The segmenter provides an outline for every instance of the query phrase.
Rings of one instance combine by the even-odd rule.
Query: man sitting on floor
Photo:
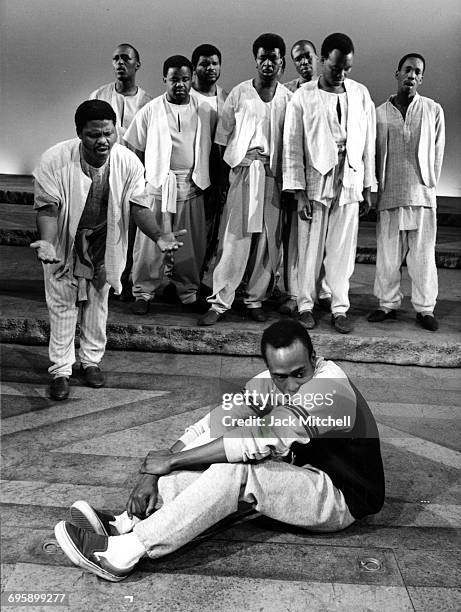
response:
[[[240,501],[252,504],[255,509],[268,517],[317,532],[330,532],[344,529],[356,520],[380,510],[384,499],[384,478],[377,427],[367,403],[339,366],[316,356],[308,332],[297,321],[278,321],[263,331],[261,351],[268,369],[249,381],[243,393],[223,395],[223,403],[186,431],[170,450],[150,451],[141,468],[142,475],[130,495],[125,512],[117,516],[96,511],[85,501],[75,502],[70,509],[70,522],[62,521],[55,526],[55,534],[61,548],[73,563],[109,581],[119,581],[125,578],[145,554],[154,559],[173,552],[222,519],[236,511]],[[158,495],[162,501],[161,507],[155,511]]]

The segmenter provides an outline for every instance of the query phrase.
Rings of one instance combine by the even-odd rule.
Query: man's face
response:
[[[313,377],[314,373],[314,366],[309,356],[307,348],[297,339],[290,346],[282,348],[275,348],[270,345],[267,346],[266,353],[266,362],[272,379],[277,387],[282,393],[292,395],[296,394],[299,388]]]
[[[298,73],[304,81],[309,81],[317,74],[317,57],[312,46],[305,42],[304,44],[295,46],[292,51],[292,59],[295,67]]]
[[[343,85],[352,68],[353,62],[353,53],[344,54],[336,48],[330,52],[327,58],[322,58],[323,73],[323,77],[327,85],[333,88],[337,88]]]
[[[124,80],[134,80],[136,72],[140,66],[140,62],[137,61],[135,54],[132,48],[126,45],[122,45],[117,47],[113,54],[112,61],[115,75],[117,80],[123,81]]]
[[[395,75],[398,85],[398,93],[403,93],[409,97],[414,96],[418,88],[421,84],[423,80],[424,64],[420,58],[412,57],[408,57],[402,65],[401,69],[396,71]]]
[[[78,135],[82,143],[82,151],[84,159],[92,166],[99,167],[103,165],[108,159],[111,149],[116,141],[117,137],[116,130],[113,121],[105,119],[106,120],[94,120],[88,121]]]
[[[170,67],[165,78],[163,79],[166,86],[167,100],[173,103],[182,104],[187,100],[191,86],[191,72],[189,66],[182,66],[184,67],[176,68]]]
[[[271,80],[277,76],[282,66],[283,62],[282,57],[278,48],[272,49],[265,49],[261,47],[257,50],[256,61],[256,70],[263,80]]]
[[[196,74],[199,81],[209,84],[213,84],[219,79],[221,71],[221,66],[218,55],[212,55],[210,56],[200,56],[195,69]]]

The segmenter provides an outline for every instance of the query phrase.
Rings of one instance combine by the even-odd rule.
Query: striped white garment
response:
[[[77,306],[78,281],[69,270],[62,276],[55,275],[49,265],[44,264],[45,293],[50,321],[49,359],[52,363],[48,370],[52,377],[63,376],[72,376],[72,366],[75,362],[75,352],[74,341],[77,321],[80,309],[80,343],[79,356],[81,364],[85,367],[99,364],[104,354],[106,342],[106,324],[107,320],[109,287],[107,283],[98,291],[92,283],[88,283],[87,292],[88,299]]]
[[[406,256],[407,269],[412,282],[412,304],[416,312],[427,313],[432,313],[435,307],[438,290],[438,280],[435,259],[436,225],[436,208],[416,207],[413,211],[413,219],[416,223],[417,229],[402,230],[401,208],[380,211],[377,226],[377,250],[376,273],[374,287],[374,295],[378,298],[380,307],[385,310],[395,310],[400,307],[403,295],[400,289],[402,262]]]

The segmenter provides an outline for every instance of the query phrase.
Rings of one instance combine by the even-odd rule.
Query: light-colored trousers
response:
[[[413,230],[399,230],[399,208],[380,211],[377,224],[377,250],[376,273],[374,287],[374,295],[378,298],[380,307],[392,310],[398,309],[402,303],[403,295],[400,289],[401,277],[401,267],[405,257],[408,271],[412,284],[412,292],[411,301],[416,312],[425,312],[432,313],[435,307],[438,293],[438,279],[435,258],[435,249],[437,225],[435,208],[420,207],[416,212],[418,228]]]
[[[252,504],[256,510],[269,517],[289,524],[320,532],[329,532],[343,529],[354,522],[341,491],[335,487],[327,474],[311,466],[298,467],[279,461],[267,460],[258,464],[228,463],[213,464],[203,472],[189,471],[179,471],[160,478],[158,482],[159,492],[163,503],[162,507],[146,519],[136,524],[133,531],[145,547],[149,557],[156,558],[170,553],[184,545],[216,523],[237,510],[240,501]]]
[[[316,298],[331,298],[331,310],[333,314],[345,314],[349,308],[349,282],[354,270],[359,219],[359,203],[355,202],[339,206],[336,198],[330,208],[316,201],[313,202],[312,218],[311,222],[298,219],[298,312],[312,311]]]
[[[238,166],[231,170],[229,191],[221,220],[217,263],[213,273],[213,295],[206,299],[211,305],[212,309],[221,314],[230,309],[234,300],[236,291],[247,270],[248,278],[246,290],[247,295],[244,301],[247,308],[258,308],[262,306],[273,272],[277,269],[280,257],[276,252],[280,250],[279,240],[276,236],[280,221],[280,188],[272,177],[266,176],[266,183],[262,231],[254,233],[246,232],[247,224],[249,193],[249,167]]]
[[[175,283],[180,300],[184,303],[190,303],[195,301],[197,292],[200,285],[200,277],[206,250],[206,225],[204,203],[204,195],[200,195],[177,202],[177,211],[174,215],[173,230],[186,229],[187,233],[179,239],[184,243],[182,247],[173,253],[174,263],[171,280]],[[133,266],[132,270],[133,290],[133,296],[137,299],[153,300],[155,292],[163,281],[163,273],[164,255],[153,241],[138,229],[133,250]],[[153,209],[158,223],[162,228],[161,198],[155,198]]]
[[[285,210],[284,215],[283,242],[283,287],[287,298],[296,300],[299,292],[298,289],[298,223],[301,223],[298,217],[298,213],[295,205],[293,210]]]
[[[108,311],[108,301],[109,287],[107,283],[98,291],[90,281],[87,285],[87,300],[77,306],[78,282],[70,271],[58,278],[52,273],[52,268],[43,263],[45,286],[45,296],[49,313],[50,325],[49,357],[52,364],[48,370],[53,377],[62,376],[72,376],[72,365],[76,362],[74,341],[78,316],[80,310],[80,341],[79,356],[81,364],[85,367],[99,364],[103,357],[106,343],[106,327]]]

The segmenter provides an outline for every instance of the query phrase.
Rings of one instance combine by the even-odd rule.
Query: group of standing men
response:
[[[88,321],[82,315],[80,355],[87,383],[97,387],[105,383],[98,365],[104,351],[108,288],[121,291],[120,273],[125,268],[125,285],[132,262],[125,267],[126,249],[133,250],[132,277],[135,314],[146,314],[156,291],[173,281],[184,310],[201,314],[198,325],[213,325],[231,308],[237,289],[245,283],[245,304],[250,318],[261,323],[267,320],[262,305],[283,261],[286,300],[280,311],[297,315],[307,330],[316,326],[314,305],[331,310],[333,327],[340,333],[350,333],[348,285],[354,269],[359,215],[369,212],[375,173],[375,145],[377,153],[378,202],[376,292],[380,307],[369,316],[370,322],[394,318],[401,301],[400,271],[405,255],[412,283],[412,301],[420,325],[435,332],[438,324],[433,314],[437,294],[435,188],[440,173],[444,143],[444,119],[440,104],[416,94],[425,70],[425,59],[417,53],[406,54],[396,70],[397,94],[376,110],[366,87],[348,78],[354,61],[354,46],[348,35],[336,33],[324,39],[319,59],[314,44],[304,39],[294,44],[290,53],[300,78],[281,85],[286,48],[282,37],[267,32],[253,42],[256,76],[234,87],[228,96],[218,85],[222,53],[213,45],[202,45],[193,52],[192,61],[178,54],[167,59],[162,69],[166,92],[153,100],[134,82],[141,62],[137,50],[128,44],[118,46],[112,58],[117,81],[94,92],[86,103],[83,123],[78,124],[69,159],[61,160],[64,142],[45,153],[35,177],[42,240],[33,244],[46,267],[46,287],[51,326],[50,353],[56,400],[68,396],[67,380],[72,368],[77,299],[81,297],[81,277],[86,278],[88,303],[98,292],[100,304]],[[85,130],[96,122],[99,133],[90,134],[102,160],[100,167],[85,155]],[[213,268],[212,294],[205,298],[200,291],[202,274],[211,261]],[[46,251],[56,238],[56,221],[61,234],[61,254]],[[57,291],[67,273],[73,291]],[[65,171],[67,183],[58,176],[66,166],[74,169]],[[63,201],[77,198],[79,203],[63,206]],[[55,218],[52,231],[43,223]],[[130,183],[129,166],[137,177]],[[115,138],[126,147],[114,146]]]

